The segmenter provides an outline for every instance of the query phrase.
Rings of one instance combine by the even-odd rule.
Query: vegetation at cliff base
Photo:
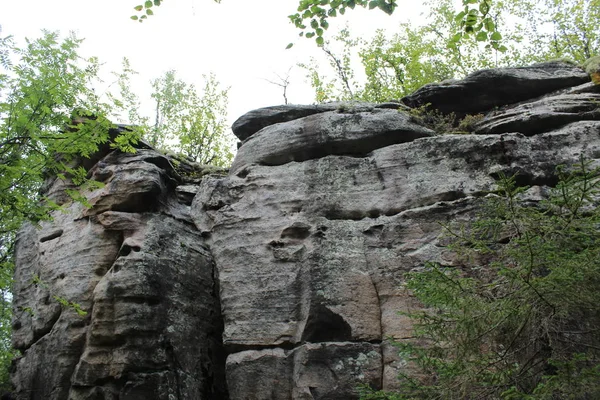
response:
[[[446,227],[459,262],[452,266],[430,264],[407,275],[406,288],[424,305],[423,309],[409,314],[414,323],[414,338],[398,344],[401,355],[412,365],[413,372],[401,376],[402,392],[393,394],[365,392],[363,399],[589,399],[600,397],[600,284],[600,211],[597,206],[600,199],[600,170],[582,161],[578,166],[557,169],[558,183],[542,201],[532,196],[527,187],[516,187],[515,178],[500,178],[497,194],[485,198],[480,217],[470,224]]]

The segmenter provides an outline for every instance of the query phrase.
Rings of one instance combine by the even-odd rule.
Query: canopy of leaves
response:
[[[452,36],[461,29],[461,22],[454,17],[456,12],[453,0],[431,0],[426,3],[434,10],[422,26],[401,24],[397,33],[379,31],[373,39],[353,38],[349,28],[344,29],[330,41],[325,41],[321,49],[331,69],[323,68],[323,61],[315,58],[301,65],[307,70],[307,76],[315,92],[315,101],[320,102],[335,100],[359,100],[379,102],[399,99],[426,84],[464,76],[479,69],[507,66],[527,65],[550,59],[569,59],[580,63],[600,51],[600,0],[572,0],[557,2],[553,0],[514,0],[497,3],[490,13],[496,26],[504,32],[503,52],[490,46],[485,40],[464,40],[453,43]]]
[[[218,166],[229,166],[233,157],[233,138],[227,131],[226,117],[228,97],[228,89],[222,89],[214,74],[204,76],[204,86],[199,94],[194,85],[188,84],[176,77],[175,71],[168,71],[160,78],[152,81],[153,91],[152,97],[155,101],[155,122],[153,127],[149,128],[147,138],[152,145],[184,154],[196,162]]]

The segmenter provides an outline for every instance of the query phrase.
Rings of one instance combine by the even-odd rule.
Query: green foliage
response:
[[[317,45],[322,47],[325,43],[324,34],[329,27],[329,18],[333,18],[339,15],[344,15],[347,10],[358,8],[378,9],[389,15],[393,14],[398,5],[397,0],[299,0],[297,12],[289,16],[290,21],[300,30],[299,37],[314,38]],[[472,36],[479,42],[486,42],[488,48],[504,52],[507,48],[501,43],[502,35],[498,30],[495,9],[502,8],[503,3],[489,0],[462,0],[462,8],[453,14],[453,18],[459,26],[459,30],[449,39],[448,44],[456,46],[466,36]],[[149,0],[144,3],[133,7],[137,14],[130,17],[134,21],[142,22],[153,14],[152,7],[161,5],[164,0]],[[287,49],[291,48],[294,43],[289,43]],[[213,0],[219,4],[222,0]]]
[[[125,56],[122,61],[122,71],[112,73],[116,80],[114,83],[118,88],[118,93],[115,94],[109,91],[106,95],[112,103],[117,107],[112,113],[117,120],[125,121],[137,128],[137,132],[140,136],[148,130],[148,118],[141,115],[140,109],[141,105],[136,93],[131,90],[132,84],[132,77],[138,74],[132,67],[128,59]]]
[[[523,39],[521,45],[525,53],[536,54],[538,58],[545,59],[567,58],[581,63],[593,56],[600,54],[600,0],[513,0],[507,3],[507,12],[513,15],[520,20],[518,27],[522,34]]]
[[[165,0],[147,0],[142,4],[138,5],[134,7],[135,14],[130,17],[133,21],[143,22],[150,16],[154,15],[153,6],[159,7]],[[213,0],[217,3],[221,3],[221,0]]]
[[[379,9],[388,14],[392,14],[398,6],[397,0],[300,0],[296,13],[289,16],[290,21],[302,31],[298,34],[307,38],[315,38],[316,43],[321,47],[325,42],[323,35],[329,26],[328,18],[343,15],[349,9],[353,9],[357,6],[370,9]],[[501,43],[502,35],[498,32],[493,11],[497,4],[489,0],[462,0],[462,10],[453,14],[453,18],[459,26],[458,32],[453,35],[448,43],[455,45],[461,41],[465,35],[475,35],[477,41],[486,42],[488,47],[500,51],[506,50]]]
[[[484,118],[484,114],[470,114],[466,115],[462,118],[457,118],[454,113],[444,114],[437,110],[430,107],[430,103],[417,108],[414,108],[409,111],[411,119],[416,122],[431,129],[438,135],[445,134],[468,134],[474,132],[477,124],[480,121]]]
[[[448,134],[468,134],[474,132],[477,123],[483,119],[484,115],[482,114],[467,115],[462,118],[457,118],[454,113],[444,114],[437,110],[431,108],[429,104],[427,104],[417,108],[414,108],[409,111],[411,119],[415,122],[432,129],[437,135]]]
[[[135,6],[134,10],[140,14],[130,16],[130,18],[135,21],[142,22],[149,16],[153,15],[154,13],[152,9],[153,6],[160,6],[163,0],[147,0],[142,4]]]
[[[491,45],[489,41],[465,40],[454,40],[457,32],[464,36],[464,25],[456,16],[456,10],[453,0],[430,0],[425,3],[432,9],[425,24],[421,26],[401,24],[397,34],[380,31],[370,40],[352,37],[348,28],[343,30],[330,41],[325,41],[322,47],[329,67],[329,73],[323,66],[324,62],[314,58],[301,66],[306,69],[309,80],[315,91],[316,102],[335,100],[358,100],[380,102],[401,98],[428,83],[443,81],[450,78],[460,78],[477,70],[496,67],[526,65],[551,59],[570,59],[582,64],[584,55],[597,53],[600,47],[598,36],[600,29],[599,0],[571,0],[557,3],[547,0],[540,2],[532,0],[511,0],[495,3],[486,18],[493,18],[494,28],[501,29],[503,33],[502,45]],[[481,30],[477,35],[486,34]]]
[[[6,385],[7,370],[12,354],[10,347],[10,292],[13,268],[13,250],[16,231],[26,219],[35,222],[51,219],[50,211],[59,209],[58,205],[47,199],[39,198],[38,193],[45,176],[55,175],[62,179],[68,178],[76,185],[98,187],[96,183],[87,180],[85,170],[77,165],[77,158],[88,157],[109,140],[109,130],[112,125],[106,117],[115,108],[114,104],[101,103],[93,88],[94,82],[98,82],[99,63],[97,59],[84,60],[76,54],[81,40],[72,35],[61,40],[57,33],[45,32],[40,39],[27,40],[24,47],[18,47],[10,37],[0,39],[1,62],[3,70],[0,76],[0,328],[0,385]],[[115,140],[111,145],[125,151],[132,150],[131,144],[138,139],[136,132],[129,132]],[[70,193],[77,201],[83,197],[73,188]]]
[[[10,289],[12,282],[12,254],[9,249],[2,248],[0,255],[0,283],[0,376],[0,392],[10,390],[9,373],[9,368],[12,360],[16,353],[11,344],[11,335],[12,331],[11,326],[12,313],[11,304],[11,296]],[[10,243],[12,247],[12,237]]]
[[[209,164],[217,166],[229,166],[233,157],[231,136],[226,134],[227,127],[225,118],[228,98],[228,89],[219,89],[219,83],[214,75],[204,76],[205,83],[200,96],[194,85],[188,84],[176,77],[175,71],[168,71],[164,76],[152,82],[154,91],[152,96],[156,102],[156,109],[155,125],[149,130],[148,140],[154,146],[183,153],[192,159],[202,164]]]
[[[398,344],[401,354],[417,368],[419,375],[401,375],[403,391],[387,398],[384,393],[370,393],[364,398],[433,399],[574,399],[600,398],[600,293],[597,288],[600,283],[600,215],[597,203],[600,198],[600,172],[583,161],[574,168],[558,168],[559,183],[546,200],[538,202],[525,201],[527,187],[517,187],[515,178],[501,178],[497,195],[488,197],[481,217],[473,224],[459,227],[448,226],[448,233],[456,239],[452,247],[462,264],[451,267],[429,264],[423,270],[408,274],[406,286],[425,306],[424,311],[409,313],[414,322],[415,341]]]
[[[359,100],[377,102],[382,102],[401,98],[428,83],[463,75],[479,69],[497,66],[499,52],[474,41],[464,41],[459,44],[447,45],[460,25],[455,18],[455,9],[452,0],[437,0],[433,3],[427,3],[436,9],[429,16],[428,22],[422,26],[400,25],[400,32],[392,35],[379,30],[374,38],[370,40],[352,38],[347,27],[341,34],[334,37],[334,42],[326,42],[323,48],[327,54],[327,60],[336,76],[329,80],[324,79],[326,72],[314,58],[311,63],[302,65],[308,72],[318,102],[325,100]],[[363,79],[353,79],[351,93],[341,71],[347,76],[354,76],[360,74],[353,69],[360,62],[365,83],[359,86],[356,82]],[[512,56],[510,52],[500,58],[506,58]],[[513,35],[506,35],[511,40]]]

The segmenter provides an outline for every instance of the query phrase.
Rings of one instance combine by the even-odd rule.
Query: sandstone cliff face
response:
[[[529,195],[533,198],[555,183],[554,166],[576,162],[581,156],[600,164],[600,86],[591,84],[586,73],[568,64],[550,63],[531,67],[482,71],[462,80],[427,86],[397,104],[339,104],[273,107],[250,112],[234,123],[234,131],[243,142],[228,176],[207,175],[195,186],[178,175],[169,159],[147,148],[132,154],[108,153],[90,172],[107,186],[87,195],[93,207],[72,204],[40,228],[26,225],[19,234],[15,294],[14,344],[23,352],[13,375],[19,399],[354,399],[358,383],[394,390],[398,372],[407,366],[387,339],[405,340],[411,336],[409,320],[397,313],[418,307],[402,287],[403,275],[430,260],[453,266],[454,255],[445,248],[447,241],[440,224],[471,220],[482,197],[494,188],[499,173],[518,174],[521,183],[531,185]],[[405,110],[426,104],[459,116],[484,112],[472,135],[437,135]],[[79,304],[90,313],[84,317],[51,299],[57,295]],[[58,197],[59,180],[47,190]]]
[[[65,212],[55,212],[53,221],[37,227],[28,224],[19,232],[16,251],[17,268],[15,277],[13,343],[24,355],[14,365],[15,398],[22,399],[180,399],[226,398],[220,335],[222,329],[217,286],[213,278],[214,262],[206,243],[190,219],[188,201],[177,195],[185,186],[167,158],[149,149],[139,149],[136,154],[109,153],[91,169],[92,177],[106,184],[103,188],[87,194],[91,209],[78,204],[64,204]],[[74,308],[61,306],[54,296],[78,303],[87,315],[78,315]],[[57,180],[49,184],[48,192],[56,194],[62,182]]]

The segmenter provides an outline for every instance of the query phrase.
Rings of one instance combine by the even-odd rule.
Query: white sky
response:
[[[81,56],[96,56],[106,64],[105,72],[119,70],[122,58],[128,57],[132,66],[139,74],[136,79],[134,90],[139,93],[145,110],[151,115],[150,81],[171,69],[176,70],[179,78],[202,88],[202,74],[214,72],[223,86],[230,86],[228,119],[230,123],[246,112],[256,108],[283,103],[282,89],[265,80],[278,81],[276,73],[284,77],[292,66],[288,98],[290,103],[308,104],[313,102],[313,92],[304,78],[305,72],[295,65],[299,62],[307,62],[311,56],[321,54],[313,41],[298,37],[298,31],[288,20],[287,16],[295,12],[299,0],[223,0],[220,5],[211,0],[166,0],[160,7],[154,8],[155,14],[141,24],[130,20],[134,7],[143,0],[0,0],[0,22],[3,36],[12,35],[19,41],[26,37],[33,38],[40,37],[40,29],[59,30],[64,34],[74,30],[78,37],[86,39],[81,48]],[[353,36],[371,37],[378,28],[388,29],[393,33],[400,22],[417,19],[422,9],[421,3],[414,0],[400,0],[400,6],[391,17],[378,10],[355,10],[332,20],[327,36],[331,36],[348,22]],[[289,42],[296,43],[292,49],[284,50]]]

